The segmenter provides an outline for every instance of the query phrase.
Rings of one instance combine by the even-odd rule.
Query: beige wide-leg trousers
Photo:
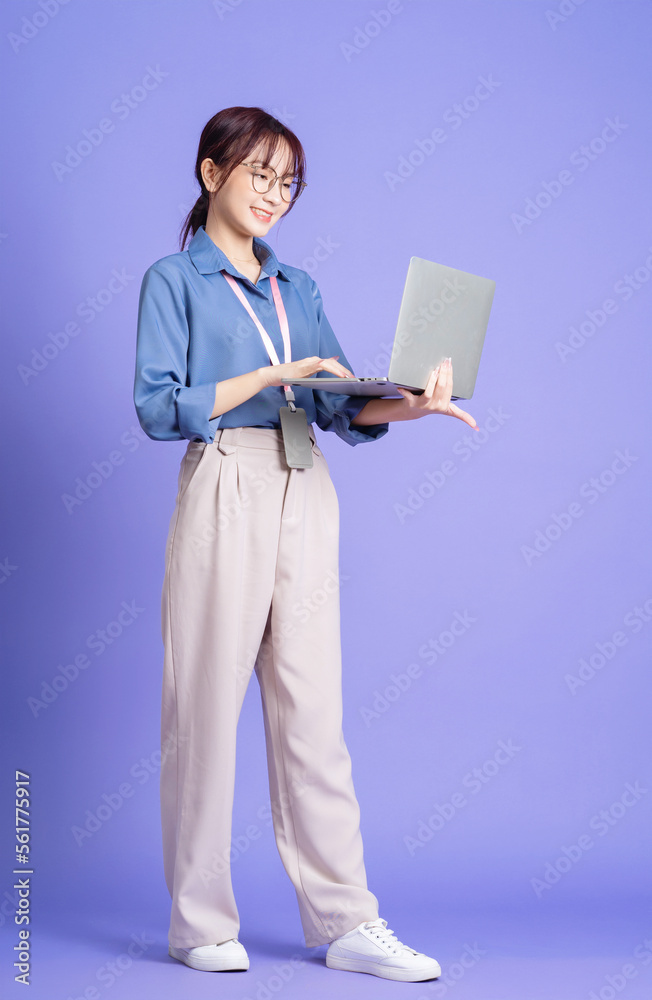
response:
[[[189,442],[179,470],[179,488],[167,540],[162,602],[164,669],[162,697],[162,764],[160,782],[165,877],[172,899],[169,943],[177,948],[216,944],[236,936],[240,927],[229,867],[235,770],[236,728],[250,675],[255,668],[262,699],[271,804],[277,849],[296,891],[306,947],[329,943],[361,922],[378,918],[378,900],[367,887],[357,801],[352,781],[351,761],[342,731],[339,571],[339,505],[326,461],[309,426],[314,464],[310,469],[287,469],[280,430],[251,427],[218,429],[213,443]]]

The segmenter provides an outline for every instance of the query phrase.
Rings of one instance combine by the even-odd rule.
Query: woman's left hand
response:
[[[453,381],[452,360],[448,358],[432,371],[422,395],[416,395],[405,389],[397,387],[410,409],[409,416],[414,418],[436,413],[454,416],[464,421],[475,430],[479,429],[475,420],[470,414],[456,406],[451,400]]]

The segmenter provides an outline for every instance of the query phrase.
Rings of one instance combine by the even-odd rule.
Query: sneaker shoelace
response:
[[[418,952],[406,945],[398,939],[391,929],[387,928],[387,921],[381,917],[376,920],[364,923],[364,926],[379,942],[382,946],[386,947],[391,954],[398,954],[404,950],[417,956]]]

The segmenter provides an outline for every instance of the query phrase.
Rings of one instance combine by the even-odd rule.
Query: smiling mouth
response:
[[[266,221],[272,218],[272,213],[252,207],[252,211],[257,217],[261,219],[261,221]]]

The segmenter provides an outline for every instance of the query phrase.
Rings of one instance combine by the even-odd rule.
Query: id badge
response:
[[[305,409],[297,407],[292,411],[289,406],[285,405],[280,407],[279,413],[284,444],[286,461],[289,468],[309,468],[313,467],[312,444],[308,431],[308,423]]]

